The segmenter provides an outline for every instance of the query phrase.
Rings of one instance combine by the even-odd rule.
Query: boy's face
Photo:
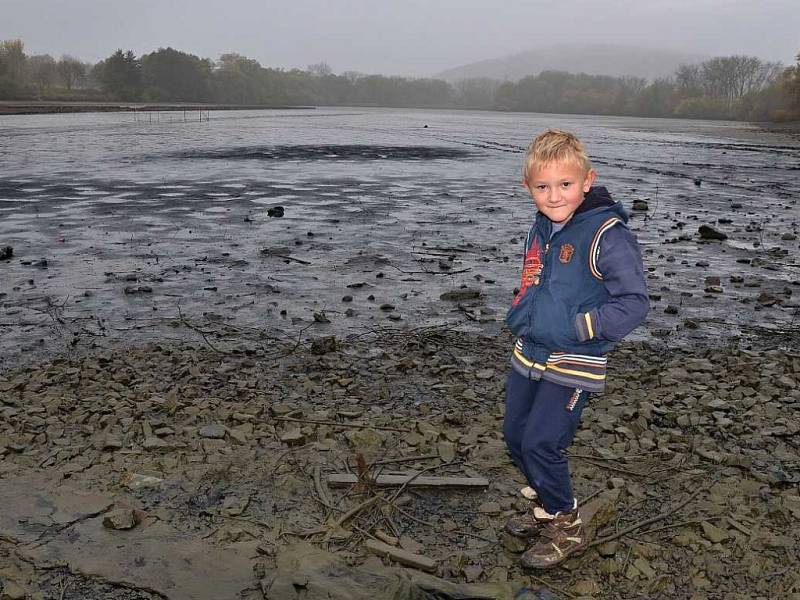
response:
[[[529,173],[528,179],[522,183],[530,193],[538,210],[555,223],[566,223],[573,215],[584,199],[584,194],[588,192],[596,177],[595,171],[591,169],[587,171],[581,166],[571,161],[558,161],[549,163],[535,165]]]

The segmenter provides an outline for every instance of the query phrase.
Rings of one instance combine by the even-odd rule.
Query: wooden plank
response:
[[[411,553],[399,548],[384,543],[377,540],[366,540],[366,548],[372,553],[381,557],[388,557],[397,562],[403,565],[429,572],[435,571],[437,567],[437,561],[425,556]]]
[[[382,487],[400,486],[408,483],[408,487],[448,487],[471,488],[484,488],[489,486],[489,479],[477,477],[443,477],[419,476],[415,478],[415,472],[407,474],[382,474],[370,479],[370,483]],[[328,485],[333,486],[343,486],[356,484],[358,480],[357,475],[348,473],[336,473],[328,475]]]

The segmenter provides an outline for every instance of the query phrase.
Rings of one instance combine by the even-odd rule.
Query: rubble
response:
[[[800,517],[800,456],[793,437],[800,431],[800,357],[785,351],[717,348],[687,350],[628,343],[614,352],[607,392],[590,399],[570,455],[576,494],[593,541],[591,548],[554,571],[530,574],[515,564],[526,543],[502,532],[507,518],[528,505],[518,492],[524,485],[502,442],[503,389],[509,339],[434,328],[385,330],[340,341],[325,354],[312,353],[313,337],[304,344],[241,347],[227,353],[204,347],[163,344],[100,352],[0,374],[0,474],[4,511],[0,512],[0,580],[14,563],[11,552],[26,554],[35,575],[10,579],[31,594],[44,593],[45,571],[61,555],[71,556],[64,577],[85,587],[91,600],[115,597],[108,590],[123,584],[145,598],[155,589],[169,598],[179,597],[161,585],[158,572],[134,566],[135,552],[116,565],[114,555],[133,543],[154,550],[172,542],[203,549],[204,554],[237,552],[238,584],[248,599],[277,596],[279,556],[300,539],[332,552],[353,577],[376,566],[377,554],[414,559],[452,586],[501,584],[545,589],[556,596],[630,597],[645,589],[671,597],[690,597],[699,589],[716,589],[721,596],[790,597],[800,585],[791,564],[800,544],[800,534],[787,524]],[[16,514],[9,506],[31,510],[31,492],[48,497],[46,513]],[[201,590],[204,578],[218,576],[217,566],[201,562],[193,584]],[[479,486],[454,488],[441,482],[481,482]],[[79,548],[63,537],[80,532]]]

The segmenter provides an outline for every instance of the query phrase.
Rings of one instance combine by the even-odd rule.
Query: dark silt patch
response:
[[[361,161],[384,160],[416,160],[459,159],[471,157],[473,153],[464,149],[442,146],[397,146],[375,145],[348,145],[285,145],[230,148],[210,151],[190,151],[176,154],[180,158],[216,159],[233,160],[241,159],[250,160],[318,160],[333,161],[340,160]]]

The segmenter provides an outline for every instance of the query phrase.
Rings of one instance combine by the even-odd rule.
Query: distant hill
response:
[[[672,75],[681,63],[700,63],[710,57],[670,50],[621,45],[593,44],[594,45],[547,46],[503,57],[476,62],[439,72],[435,77],[451,81],[485,77],[493,79],[515,81],[529,75],[536,75],[545,70],[554,70],[601,75],[622,76],[638,76],[651,80]]]

